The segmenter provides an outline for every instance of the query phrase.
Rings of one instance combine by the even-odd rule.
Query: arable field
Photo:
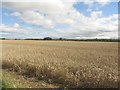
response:
[[[43,81],[49,84],[50,85],[51,84],[55,86],[67,88],[82,88],[103,87],[118,87],[118,43],[116,42],[90,42],[70,41],[50,41],[20,40],[3,40],[2,43],[2,69],[5,70],[9,70],[10,72],[14,72],[19,75],[24,76],[27,78],[34,78],[38,81]],[[37,86],[33,86],[34,88]]]

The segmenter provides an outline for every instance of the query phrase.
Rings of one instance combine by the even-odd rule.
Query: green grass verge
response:
[[[6,80],[2,80],[2,87],[3,89],[8,88],[12,88],[13,87],[10,83],[10,82]]]
[[[6,88],[18,88],[22,87],[22,85],[18,85],[18,84],[13,82],[13,78],[9,76],[9,73],[4,72],[2,78],[2,89],[5,90],[9,90]]]

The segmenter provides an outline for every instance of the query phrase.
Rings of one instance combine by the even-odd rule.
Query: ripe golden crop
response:
[[[2,41],[2,65],[3,69],[8,69],[29,77],[34,77],[39,80],[43,80],[51,84],[56,84],[61,86],[62,87],[117,87],[118,79],[118,43],[112,42],[90,42],[60,41],[35,41],[15,40],[4,40],[6,41]]]

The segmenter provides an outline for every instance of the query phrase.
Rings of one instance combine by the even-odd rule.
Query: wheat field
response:
[[[58,87],[71,88],[78,88],[107,87],[118,87],[118,43],[116,42],[90,42],[70,41],[49,41],[21,40],[5,40],[0,42],[2,42],[2,69],[7,69],[28,77],[34,77],[39,80],[42,80],[50,84],[54,84],[60,86]]]

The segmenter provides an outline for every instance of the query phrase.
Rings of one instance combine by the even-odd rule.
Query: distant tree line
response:
[[[5,38],[0,38],[0,40],[5,40]]]
[[[52,40],[52,38],[50,37],[46,37],[42,40]]]
[[[96,39],[98,38],[94,39],[66,39],[61,37],[57,39],[54,39],[50,37],[45,37],[42,39],[24,39],[27,40],[52,40],[59,41],[57,40],[62,41],[92,41],[105,42],[120,42],[120,39]]]
[[[27,39],[27,38],[23,40],[44,40],[42,39],[37,39],[29,38]]]
[[[66,39],[61,37],[57,39],[54,39],[50,37],[45,37],[42,39],[37,39],[33,38],[19,39],[15,38],[14,40],[49,40],[62,41],[92,41],[105,42],[120,42],[120,39],[96,39],[98,38],[94,39]],[[0,40],[9,40],[5,38],[4,38],[0,38]],[[12,38],[12,40],[13,40],[13,39]]]

